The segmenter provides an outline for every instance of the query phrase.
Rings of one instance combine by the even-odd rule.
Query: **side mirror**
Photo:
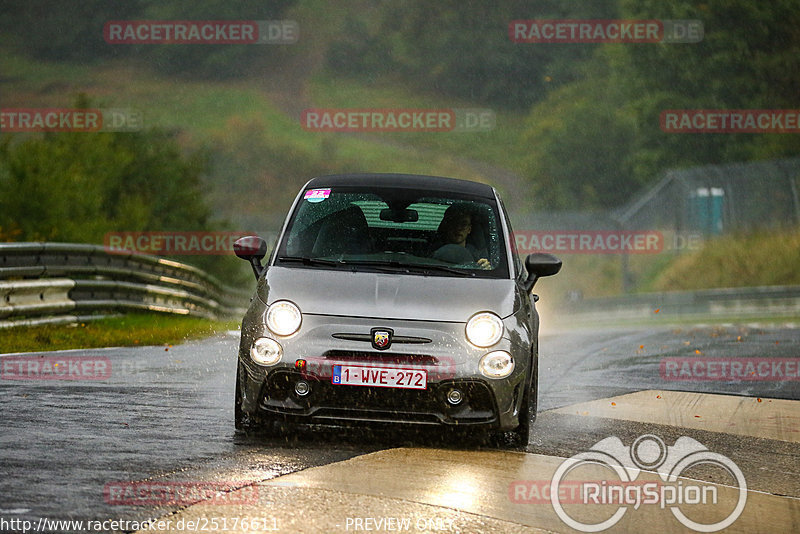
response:
[[[234,252],[236,256],[249,262],[257,280],[265,268],[260,261],[266,256],[267,250],[267,244],[265,240],[257,236],[247,236],[236,240],[233,246]]]
[[[525,266],[528,273],[528,277],[524,283],[526,292],[530,292],[539,278],[554,275],[558,273],[562,266],[562,261],[554,255],[543,253],[534,253],[527,256],[525,260]]]

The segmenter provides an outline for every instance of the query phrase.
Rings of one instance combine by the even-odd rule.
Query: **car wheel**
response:
[[[526,447],[529,441],[530,434],[531,414],[533,409],[534,419],[536,407],[535,401],[531,403],[532,392],[533,388],[532,385],[536,379],[532,378],[528,383],[523,383],[524,389],[522,402],[519,414],[519,426],[515,429],[511,431],[499,432],[494,435],[494,443],[501,447]],[[538,374],[534,366],[533,372],[535,378]],[[535,392],[533,394],[535,399]]]
[[[527,387],[523,395],[522,405],[519,414],[519,426],[511,432],[512,445],[524,447],[528,444],[530,433],[530,425],[531,421],[530,414],[531,402],[530,404],[531,392],[531,388]]]
[[[235,430],[240,431],[249,432],[257,430],[271,430],[271,422],[259,417],[255,417],[245,413],[242,409],[242,402],[243,396],[241,383],[245,372],[243,365],[240,361],[237,367],[234,403],[234,408]]]
[[[536,421],[538,409],[538,355],[535,355],[532,359],[532,373],[530,393],[529,415],[531,424]]]

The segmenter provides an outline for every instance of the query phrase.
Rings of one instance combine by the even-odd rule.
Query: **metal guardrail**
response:
[[[766,286],[655,293],[635,294],[616,297],[583,299],[565,303],[553,311],[561,318],[567,318],[585,322],[598,323],[625,320],[657,320],[661,317],[682,318],[723,317],[800,316],[800,286]]]
[[[89,319],[99,317],[87,314],[99,312],[152,311],[215,318],[243,315],[251,293],[226,286],[203,270],[179,262],[131,252],[109,252],[103,246],[65,243],[0,243],[0,328],[26,324],[39,324]]]

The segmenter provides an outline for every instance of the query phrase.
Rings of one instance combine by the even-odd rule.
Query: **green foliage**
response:
[[[626,18],[697,19],[704,22],[705,34],[703,42],[692,44],[664,44],[649,46],[628,46],[609,57],[614,81],[620,87],[628,109],[636,115],[637,133],[631,164],[638,179],[651,179],[667,168],[796,155],[800,150],[800,141],[796,136],[777,134],[668,134],[660,130],[659,115],[663,109],[794,109],[800,83],[800,4],[797,0],[781,0],[767,3],[749,2],[745,0],[711,0],[700,4],[687,0],[623,0],[622,16]]]
[[[595,46],[580,45],[531,45],[512,42],[507,31],[512,20],[540,18],[607,18],[615,11],[614,0],[593,1],[589,4],[549,0],[533,3],[523,0],[516,0],[499,3],[483,2],[409,0],[404,2],[383,2],[378,13],[349,17],[342,37],[331,45],[327,58],[328,67],[334,73],[369,75],[395,73],[402,83],[415,85],[417,89],[504,107],[523,108],[542,99],[548,90],[581,78],[581,63],[590,58]]]
[[[18,0],[4,3],[0,8],[0,29],[12,36],[17,48],[37,58],[52,60],[75,60],[88,61],[112,57],[142,57],[154,68],[166,73],[208,78],[228,78],[252,73],[255,65],[274,64],[281,57],[280,46],[266,45],[143,45],[111,44],[104,42],[103,31],[105,23],[114,20],[279,20],[296,0],[275,0],[268,2],[252,2],[245,0],[207,0],[199,3],[194,0],[175,0],[168,2],[157,0],[128,0],[120,2],[104,0],[82,0],[78,2],[54,2],[50,0]]]
[[[227,120],[224,129],[215,133],[210,141],[215,147],[214,169],[237,178],[228,182],[225,188],[216,187],[213,203],[219,212],[236,205],[237,221],[248,226],[242,230],[249,231],[274,230],[279,228],[300,187],[313,176],[336,173],[357,165],[336,154],[336,145],[333,141],[323,142],[317,146],[306,146],[289,141],[286,136],[268,128],[257,118],[246,119],[237,116]]]
[[[164,132],[152,130],[138,133],[49,133],[12,144],[9,136],[0,147],[0,227],[18,230],[16,239],[102,243],[105,233],[113,231],[173,230],[202,230],[208,228],[211,212],[203,200],[201,176],[207,165],[203,154],[182,155],[173,136]]]
[[[0,28],[4,34],[10,34],[17,47],[35,57],[53,60],[87,60],[127,54],[125,47],[107,45],[103,37],[103,26],[109,20],[133,19],[141,14],[141,2],[137,0],[130,0],[122,2],[110,2],[106,0],[82,0],[78,2],[54,2],[50,0],[4,0],[0,5]]]
[[[203,78],[224,79],[252,74],[256,65],[263,69],[265,64],[275,68],[279,63],[284,45],[229,45],[183,44],[163,46],[137,45],[134,49],[135,54],[149,58],[154,68],[164,73]],[[287,10],[296,0],[272,0],[268,2],[254,2],[246,0],[205,0],[200,3],[195,0],[175,0],[168,2],[157,0],[140,0],[142,7],[142,18],[150,20],[274,20],[283,18]]]
[[[543,204],[551,208],[611,208],[626,202],[635,191],[657,180],[666,169],[788,156],[800,154],[800,138],[792,134],[675,134],[662,131],[659,116],[666,109],[795,109],[800,82],[800,4],[797,0],[781,0],[764,4],[738,0],[713,0],[702,3],[686,0],[624,0],[620,2],[619,19],[697,19],[705,23],[704,41],[692,44],[607,44],[596,49],[594,55],[584,65],[584,79],[559,88],[533,107],[522,142],[529,151],[525,172]]]
[[[553,93],[543,102],[534,108],[528,119],[529,126],[522,143],[529,148],[526,169],[533,185],[533,195],[539,206],[545,205],[549,208],[570,209],[577,207],[596,207],[611,208],[627,201],[641,186],[633,179],[631,169],[627,163],[634,138],[632,119],[621,111],[615,88],[603,80],[571,84]]]

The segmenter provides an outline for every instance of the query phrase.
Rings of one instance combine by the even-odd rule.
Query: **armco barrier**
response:
[[[636,294],[616,297],[586,299],[562,303],[554,311],[560,318],[595,323],[636,320],[658,320],[666,317],[683,319],[709,317],[744,317],[753,318],[761,316],[780,317],[800,316],[800,286],[766,286],[762,287],[730,288],[690,291]]]
[[[28,324],[39,324],[88,319],[97,316],[85,314],[100,312],[153,311],[216,318],[242,315],[251,293],[227,287],[213,277],[198,268],[174,261],[136,253],[109,253],[102,246],[64,243],[0,243],[0,327]]]

